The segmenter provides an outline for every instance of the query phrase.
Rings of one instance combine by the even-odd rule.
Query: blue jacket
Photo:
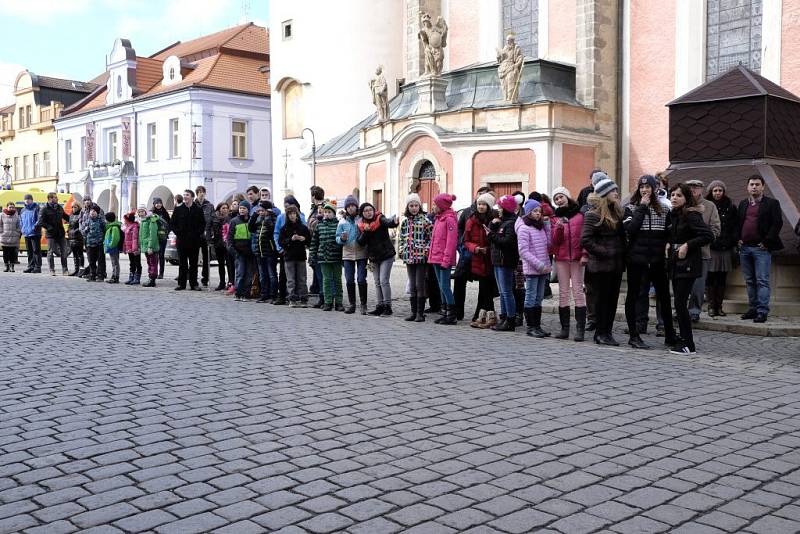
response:
[[[274,235],[273,238],[279,253],[282,252],[282,248],[279,243],[280,236],[280,232],[284,225],[286,221],[286,217],[285,213],[280,213],[277,218],[275,225]],[[306,223],[305,215],[300,211],[300,220],[303,225],[307,224]]]
[[[34,202],[29,205],[24,205],[20,214],[20,220],[21,230],[24,237],[41,236],[41,228],[36,226],[39,218],[39,207],[37,203]]]
[[[86,223],[85,243],[87,247],[100,247],[103,245],[105,230],[105,221],[99,216],[93,219],[90,217]]]

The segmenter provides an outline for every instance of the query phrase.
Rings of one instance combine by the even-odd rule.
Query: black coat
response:
[[[702,247],[712,242],[714,235],[710,227],[702,219],[702,209],[693,208],[684,209],[670,211],[669,254],[669,263],[670,273],[673,278],[697,278],[701,276],[703,270]],[[677,248],[684,244],[688,244],[688,253],[684,259],[678,258]]]
[[[279,244],[284,252],[284,261],[305,261],[307,257],[306,249],[310,246],[311,238],[311,234],[307,226],[299,221],[295,223],[290,222],[287,218],[279,233]],[[305,241],[299,241],[291,239],[293,235],[299,235],[305,237]]]
[[[652,207],[645,205],[628,205],[624,208],[623,224],[628,238],[627,252],[629,264],[644,266],[663,264],[665,257],[664,253],[667,240],[670,220],[667,212],[664,208],[660,216]]]
[[[763,196],[759,206],[757,219],[758,233],[761,239],[761,243],[770,251],[777,251],[782,250],[784,246],[779,236],[783,224],[782,211],[779,201],[765,196]],[[738,210],[738,222],[737,243],[741,238],[741,232],[749,203],[749,199],[745,199],[739,203]]]
[[[69,217],[68,234],[67,236],[69,240],[72,247],[82,246],[84,242],[83,234],[81,233],[80,224],[80,217],[81,219],[80,212],[78,214],[74,214]]]
[[[357,243],[366,247],[369,261],[375,263],[379,263],[383,261],[394,257],[396,253],[393,243],[388,233],[388,229],[398,227],[398,221],[391,221],[384,216],[380,214],[380,226],[375,230],[361,232],[357,239]]]
[[[203,213],[205,221],[204,238],[207,242],[211,243],[213,238],[211,226],[213,221],[214,211],[215,213],[214,207],[206,198],[201,205],[200,203],[200,207]]]
[[[622,222],[617,223],[614,227],[603,224],[599,226],[600,216],[596,209],[590,209],[585,214],[581,237],[581,246],[588,254],[587,272],[623,272],[625,268],[625,255],[626,251],[625,232]]]
[[[162,205],[161,209],[152,208],[152,212],[158,215],[166,222],[169,229],[172,230],[172,224],[170,215],[166,208]]]
[[[719,202],[713,201],[717,208],[720,219],[721,227],[721,233],[714,239],[710,245],[711,250],[720,251],[732,250],[736,246],[738,239],[738,230],[739,226],[738,221],[738,210],[727,196],[724,196]]]
[[[63,223],[69,221],[69,216],[66,215],[62,207],[58,204],[52,205],[47,201],[40,209],[39,218],[37,225],[45,230],[46,237],[56,239],[65,238],[66,234]]]
[[[273,210],[266,210],[264,216],[251,215],[248,224],[249,231],[256,237],[253,243],[254,251],[257,257],[277,256],[277,250],[274,242],[275,216]]]
[[[519,259],[519,252],[515,225],[518,215],[503,211],[501,219],[499,223],[491,222],[489,228],[488,239],[490,243],[490,253],[492,265],[500,267],[516,269]]]
[[[171,222],[172,230],[176,234],[178,248],[192,248],[200,246],[204,236],[206,221],[201,207],[194,201],[189,209],[184,203],[176,207],[173,213]]]

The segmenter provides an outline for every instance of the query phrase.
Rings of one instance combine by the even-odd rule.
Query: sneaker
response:
[[[696,351],[684,345],[685,346],[681,346],[675,347],[669,351],[671,354],[684,355],[695,355]]]

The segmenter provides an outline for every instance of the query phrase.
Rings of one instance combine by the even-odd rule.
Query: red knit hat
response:
[[[510,213],[516,213],[518,206],[515,197],[511,195],[503,195],[498,202],[498,205],[504,210]]]
[[[457,196],[445,193],[441,193],[435,196],[433,201],[435,205],[439,208],[443,210],[449,209],[452,207],[452,203],[456,200],[456,197]]]

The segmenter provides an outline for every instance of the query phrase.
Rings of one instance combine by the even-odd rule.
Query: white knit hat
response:
[[[521,194],[515,194],[514,197],[517,204],[521,206],[525,201],[525,196]]]
[[[406,205],[407,207],[410,203],[415,202],[421,205],[422,205],[420,197],[417,193],[410,193],[406,198]]]
[[[555,198],[558,194],[562,194],[566,196],[568,198],[572,198],[572,196],[570,192],[566,187],[561,186],[556,188],[552,191],[551,198],[551,199],[555,199]]]
[[[496,203],[496,197],[490,192],[485,192],[477,197],[476,202],[481,202],[487,204],[491,209]]]

